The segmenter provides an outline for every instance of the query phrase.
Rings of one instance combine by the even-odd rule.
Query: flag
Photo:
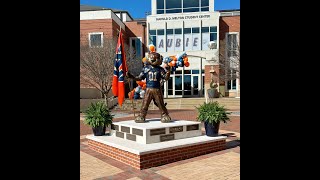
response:
[[[122,34],[120,31],[119,34],[116,50],[116,57],[114,61],[114,70],[112,86],[112,91],[114,96],[118,96],[118,102],[121,108],[125,97],[125,93],[124,78],[126,74],[127,70],[125,53],[124,52],[123,43]]]

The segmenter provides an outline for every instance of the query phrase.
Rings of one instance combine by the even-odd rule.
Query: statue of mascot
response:
[[[147,63],[146,64],[142,69],[142,71],[139,75],[135,77],[131,73],[127,72],[127,77],[130,78],[134,79],[136,81],[140,81],[146,78],[146,89],[143,100],[141,108],[140,113],[135,119],[136,124],[137,123],[143,123],[145,122],[145,118],[147,114],[148,108],[151,101],[154,100],[158,106],[161,112],[161,121],[162,123],[166,123],[171,122],[171,117],[167,114],[169,114],[167,108],[166,108],[163,100],[163,96],[160,88],[161,84],[160,84],[162,79],[167,80],[169,79],[171,70],[170,66],[164,68],[160,66],[162,64],[163,58],[160,54],[153,51],[151,51],[146,59]]]

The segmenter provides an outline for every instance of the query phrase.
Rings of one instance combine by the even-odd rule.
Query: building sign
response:
[[[167,16],[159,17],[155,18],[156,21],[164,21],[179,20],[194,20],[198,19],[196,20],[203,19],[209,19],[210,17],[210,15],[182,15],[178,16],[171,16],[165,17]]]
[[[184,47],[186,51],[191,50],[201,50],[201,38],[199,33],[194,33],[192,34],[185,34],[184,37],[184,43],[183,40],[183,36],[179,34],[180,35],[167,35],[167,38],[165,42],[165,35],[158,35],[156,40],[157,44],[156,47],[158,52],[165,52],[165,44],[168,52],[181,51],[182,51],[183,47]]]

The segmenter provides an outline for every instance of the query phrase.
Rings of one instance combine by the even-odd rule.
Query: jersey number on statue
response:
[[[157,81],[157,72],[151,72],[149,71],[148,73],[148,77],[149,81]]]

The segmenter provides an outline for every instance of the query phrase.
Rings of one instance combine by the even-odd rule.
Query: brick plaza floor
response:
[[[184,160],[161,166],[143,170],[137,170],[127,165],[107,157],[88,148],[85,136],[92,133],[92,129],[88,126],[83,124],[83,118],[80,113],[80,177],[82,180],[105,179],[117,179],[121,180],[125,179],[136,180],[145,180],[149,179],[151,180],[170,179],[174,180],[199,179],[227,180],[236,179],[240,179],[240,115],[230,116],[231,121],[226,124],[221,123],[219,133],[228,136],[227,143],[227,149],[225,150]],[[195,121],[197,114],[196,110],[169,110],[170,116],[175,119]],[[129,111],[118,111],[124,114],[124,117],[115,118],[114,121],[133,120],[133,114]],[[148,113],[147,118],[159,118],[160,114],[158,110],[150,110]],[[117,113],[117,111],[113,111],[113,113]]]

